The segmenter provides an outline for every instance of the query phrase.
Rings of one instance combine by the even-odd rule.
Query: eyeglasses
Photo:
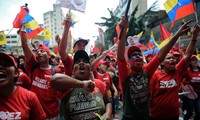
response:
[[[132,56],[130,57],[130,61],[131,60],[135,58],[138,58],[142,56],[141,53],[136,53],[132,54]]]
[[[0,64],[0,66],[7,67],[9,67],[14,66],[10,63],[5,61],[1,61]]]

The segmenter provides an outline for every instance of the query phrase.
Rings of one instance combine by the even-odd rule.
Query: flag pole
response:
[[[13,29],[13,28],[5,35],[7,36]]]
[[[125,16],[128,16],[128,12],[130,7],[131,0],[129,0],[127,4],[126,11],[125,12]],[[120,41],[122,36],[123,30],[124,28],[122,26],[120,33],[119,39]]]
[[[196,10],[195,13],[196,21],[198,24],[198,16]]]

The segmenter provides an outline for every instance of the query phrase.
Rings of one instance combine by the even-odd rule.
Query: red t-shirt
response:
[[[93,70],[94,76],[95,78],[100,80],[105,84],[107,89],[110,89],[112,82],[112,80],[110,75],[107,71],[105,74],[102,74],[98,72],[95,70],[94,72]]]
[[[155,118],[162,119],[166,118],[165,119],[179,116],[179,104],[178,97],[179,99],[178,93],[180,82],[182,76],[185,72],[187,69],[188,68],[184,65],[186,64],[184,59],[182,59],[176,66],[176,71],[173,73],[167,73],[161,70],[157,70],[154,74],[150,81],[150,89],[151,93],[150,106],[151,116]]]
[[[21,71],[19,73],[18,81],[17,79],[16,85],[19,86],[20,86],[27,89],[28,91],[30,89],[31,85],[31,81],[29,77],[24,73]]]
[[[10,95],[11,96],[6,97],[0,96],[0,119],[3,120],[19,119],[24,120],[40,120],[45,119],[46,116],[38,99],[34,93],[23,88],[19,86],[18,86],[15,91],[15,92]]]
[[[48,118],[52,118],[58,116],[59,112],[59,106],[57,96],[57,91],[51,88],[50,87],[49,85],[51,77],[52,77],[52,72],[51,68],[52,67],[43,69],[38,67],[36,68],[35,69],[31,79],[32,80],[32,84],[30,90],[31,91],[33,91],[37,96],[44,110],[47,117]],[[31,60],[26,64],[27,70],[30,74],[31,69],[37,62],[34,56],[32,56]],[[60,72],[57,69],[56,68],[56,73]]]
[[[73,60],[72,56],[68,56],[66,60],[64,61],[62,61],[64,66],[65,74],[69,76],[72,76],[72,72]]]
[[[118,68],[119,77],[122,84],[125,82],[128,76],[131,72],[132,71],[128,66],[125,60],[123,62],[119,60],[117,60]],[[160,64],[158,57],[158,54],[156,54],[151,61],[147,64],[143,66],[143,70],[146,71],[150,78],[149,79],[151,78],[153,74]]]
[[[196,93],[200,93],[200,86],[199,88],[200,84],[200,70],[196,71],[191,71],[193,70],[188,69],[187,74],[188,78],[187,76],[187,82],[191,85],[193,89]]]

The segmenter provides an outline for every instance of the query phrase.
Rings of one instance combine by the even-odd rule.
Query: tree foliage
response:
[[[140,32],[142,31],[145,32],[147,26],[148,20],[152,18],[152,14],[151,16],[152,11],[155,11],[157,7],[157,0],[146,12],[137,18],[136,17],[136,12],[137,14],[139,3],[134,9],[129,17],[129,27],[128,31],[127,36],[131,36],[136,35]],[[117,23],[119,22],[120,18],[119,18],[113,14],[113,10],[112,12],[109,8],[108,10],[110,14],[110,18],[102,17],[100,18],[106,22],[100,23],[94,23],[102,27],[106,27],[105,34],[104,32],[105,40],[105,49],[106,49],[110,46],[114,44],[113,39],[113,38],[117,36],[117,34],[115,28]],[[148,32],[150,32],[149,30]]]

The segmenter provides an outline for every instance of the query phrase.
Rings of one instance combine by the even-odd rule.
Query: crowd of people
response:
[[[72,22],[71,18],[67,15],[65,20],[65,24],[62,38],[57,35],[55,39],[59,47],[59,56],[55,56],[51,54],[49,48],[37,42],[32,43],[32,49],[28,44],[27,32],[21,30],[17,31],[20,36],[23,50],[23,55],[14,56],[0,52],[0,119],[20,119],[25,120],[29,119],[40,120],[57,120],[61,119],[72,120],[94,120],[107,119],[105,120],[119,119],[117,113],[119,106],[119,101],[123,102],[123,120],[179,120],[179,116],[183,116],[184,120],[189,120],[193,115],[195,120],[200,120],[200,68],[198,65],[198,60],[194,52],[200,29],[200,26],[197,22],[192,29],[192,35],[189,44],[184,52],[176,51],[172,49],[180,36],[186,34],[190,29],[190,21],[180,26],[178,30],[173,36],[156,54],[152,53],[144,57],[141,49],[133,43],[127,35],[127,31],[129,24],[128,17],[123,16],[119,22],[119,26],[124,28],[122,32],[121,38],[119,38],[118,47],[115,53],[108,50],[104,51],[100,55],[94,54],[88,55],[85,48],[89,41],[85,39],[80,38],[75,41],[73,46],[74,52],[74,56],[69,55],[66,51],[69,30]],[[180,91],[184,94],[180,96]]]

